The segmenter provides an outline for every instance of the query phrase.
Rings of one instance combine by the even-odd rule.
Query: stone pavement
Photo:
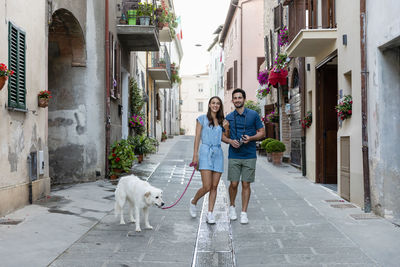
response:
[[[239,221],[229,222],[227,210],[228,206],[226,171],[221,178],[215,210],[217,222],[215,226],[206,224],[207,196],[198,203],[199,215],[195,220],[190,217],[188,211],[188,202],[202,183],[197,171],[187,193],[176,206],[167,210],[151,208],[149,219],[154,229],[135,233],[133,224],[119,225],[113,214],[114,192],[116,186],[105,180],[89,183],[53,188],[49,198],[19,210],[0,219],[0,266],[247,266],[400,266],[400,228],[379,217],[375,218],[355,220],[365,215],[359,208],[343,200],[327,188],[310,182],[296,169],[286,164],[276,167],[267,162],[265,157],[260,156],[257,163],[256,181],[252,186],[252,193],[248,212],[250,223],[242,226]],[[134,173],[144,179],[148,179],[151,184],[164,190],[164,201],[168,204],[173,203],[183,191],[193,169],[188,166],[192,158],[193,137],[179,136],[161,143],[159,151],[146,159],[143,164],[134,166]],[[239,191],[236,206],[239,214],[241,204]]]

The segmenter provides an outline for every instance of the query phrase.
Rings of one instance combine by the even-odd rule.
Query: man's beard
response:
[[[244,106],[244,102],[240,103],[242,104],[234,104],[235,108],[240,108]]]

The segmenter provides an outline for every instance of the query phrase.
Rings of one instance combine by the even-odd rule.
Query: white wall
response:
[[[209,87],[209,75],[191,75],[183,76],[182,79],[181,90],[183,103],[181,107],[181,114],[182,116],[181,127],[185,129],[185,135],[195,135],[196,118],[201,115],[207,113],[208,107],[208,102],[211,97]],[[203,111],[198,112],[198,105],[199,101],[203,103]],[[198,87],[200,83],[203,87],[203,91],[199,93]]]

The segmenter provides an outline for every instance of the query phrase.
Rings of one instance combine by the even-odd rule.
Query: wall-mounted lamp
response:
[[[343,45],[347,46],[347,34],[343,34],[342,39]]]

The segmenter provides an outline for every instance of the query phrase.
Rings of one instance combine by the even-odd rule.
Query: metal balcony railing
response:
[[[128,10],[138,10],[140,0],[122,0],[122,8],[120,5],[120,9],[121,13],[119,18],[125,17],[127,23],[129,19]],[[150,25],[155,26],[157,26],[158,22],[158,20],[156,14],[155,8],[157,5],[157,4],[156,0],[152,0],[151,2],[153,6],[153,10],[150,21]],[[138,18],[137,21],[139,23],[135,24],[138,26],[140,25],[139,20]],[[143,3],[148,1],[142,1]]]
[[[152,68],[165,68],[167,72],[169,77],[171,77],[171,66],[170,57],[166,46],[165,45],[161,45],[163,46],[160,46],[160,51],[152,53]]]

